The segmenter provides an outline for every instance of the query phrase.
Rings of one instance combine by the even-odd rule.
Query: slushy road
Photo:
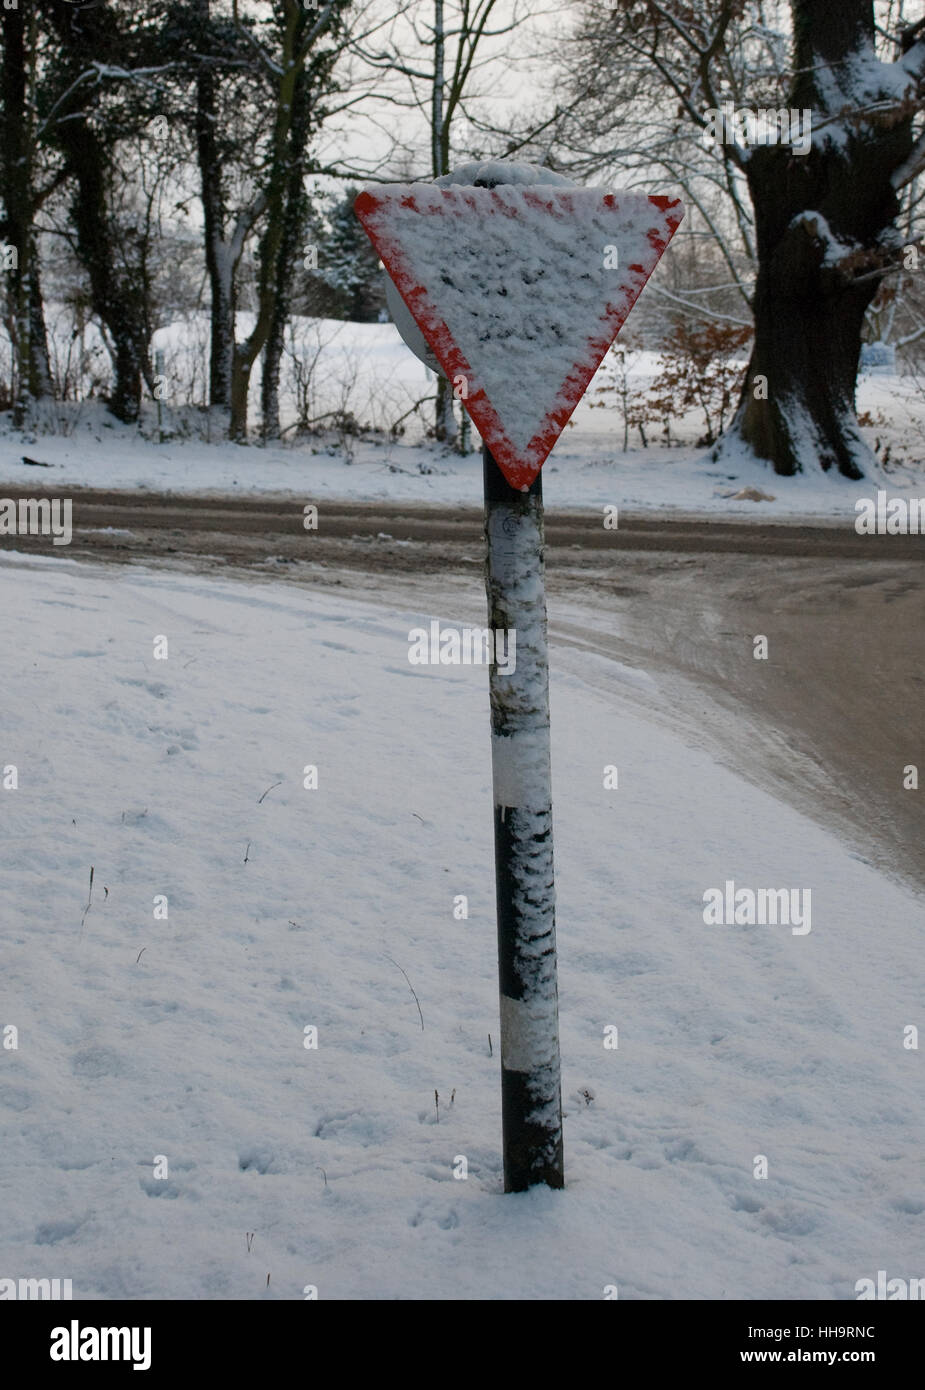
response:
[[[802,525],[620,515],[618,530],[605,530],[601,511],[567,512],[547,509],[547,574],[552,656],[625,699],[627,666],[652,673],[655,684],[634,689],[632,697],[744,776],[842,832],[862,858],[895,875],[925,886],[924,792],[903,789],[903,768],[912,763],[925,775],[925,536],[859,537],[850,525]],[[333,587],[404,613],[484,625],[482,510],[431,508],[400,503],[319,501],[318,530],[306,530],[299,498],[178,496],[64,489],[73,500],[74,542],[55,548],[48,537],[0,537],[2,547],[64,558],[150,566]],[[5,487],[6,497],[62,496],[61,491]],[[768,638],[769,660],[754,660],[754,637]],[[613,659],[581,664],[584,651]]]

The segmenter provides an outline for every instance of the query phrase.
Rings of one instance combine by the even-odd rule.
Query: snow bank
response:
[[[116,422],[98,402],[57,407],[65,433],[30,436],[0,432],[0,497],[4,486],[89,487],[177,492],[287,494],[309,500],[366,498],[450,505],[482,505],[481,460],[476,454],[461,458],[433,445],[369,434],[342,440],[332,434],[264,448],[233,445],[221,438],[218,422],[214,442],[173,438],[162,444]],[[745,456],[714,466],[707,452],[692,446],[704,426],[694,413],[671,426],[685,446],[638,448],[634,431],[629,452],[622,450],[623,426],[615,395],[597,393],[613,377],[607,358],[543,468],[547,507],[597,507],[614,504],[636,511],[772,518],[830,517],[854,524],[855,502],[885,486],[892,495],[925,494],[925,398],[914,379],[880,371],[860,376],[858,406],[876,422],[863,433],[869,443],[889,443],[895,463],[889,474],[857,483],[820,472],[784,480]],[[393,325],[317,324],[306,320],[297,326],[307,342],[319,343],[319,379],[324,407],[344,399],[343,380],[355,379],[346,401],[359,419],[386,422],[435,389],[435,379],[402,343]],[[658,354],[632,351],[627,359],[631,393],[644,391],[660,368]],[[736,499],[735,494],[750,486],[773,496],[771,503]],[[23,464],[23,456],[54,465],[49,470]],[[145,428],[152,432],[157,423],[149,416]]]

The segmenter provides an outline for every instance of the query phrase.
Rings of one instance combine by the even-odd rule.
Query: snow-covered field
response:
[[[600,1298],[610,1284],[625,1298],[853,1298],[859,1278],[921,1277],[925,1199],[922,1053],[903,1047],[904,1026],[922,1023],[921,905],[843,849],[837,839],[727,770],[649,717],[650,678],[593,655],[552,647],[552,698],[567,1190],[502,1195],[487,680],[484,669],[410,666],[407,632],[431,615],[388,611],[328,593],[29,559],[0,555],[4,705],[0,768],[17,765],[19,789],[0,791],[4,852],[0,1026],[18,1028],[18,1049],[1,1049],[0,1277],[71,1277],[75,1298],[300,1298],[311,1284],[322,1298]],[[812,889],[812,930],[703,924],[703,893],[732,879],[740,886]],[[130,482],[134,462],[154,486],[165,450],[112,444],[92,464]],[[619,765],[619,791],[603,789],[604,765]],[[41,440],[62,464],[73,441]],[[454,896],[468,896],[469,919],[454,919]],[[603,1047],[607,1025],[619,1027],[618,1050]],[[752,1176],[757,1155],[768,1158],[768,1179]],[[308,764],[318,766],[317,789],[302,786]],[[306,1026],[318,1028],[318,1049],[303,1047]],[[154,917],[158,894],[168,898],[168,919]],[[311,460],[289,455],[294,478]]]
[[[143,431],[122,427],[96,402],[55,408],[54,431],[26,438],[7,432],[0,434],[0,486],[134,488],[179,492],[290,493],[308,500],[370,498],[438,505],[479,505],[482,493],[480,456],[461,457],[419,439],[420,419],[409,417],[407,437],[391,441],[386,432],[307,438],[276,447],[241,447],[223,440],[216,420],[214,442],[179,437],[158,444],[153,406],[148,405]],[[925,493],[925,395],[913,379],[871,371],[860,378],[857,407],[876,422],[863,431],[871,446],[890,444],[891,466],[860,483],[818,473],[785,480],[745,457],[734,466],[713,464],[707,451],[694,445],[704,426],[693,414],[674,423],[682,447],[640,447],[635,432],[624,454],[622,416],[598,391],[610,371],[605,362],[543,469],[544,491],[549,507],[598,507],[612,503],[633,511],[663,511],[761,519],[811,517],[853,522],[856,501],[882,488],[896,496]],[[306,359],[314,357],[318,411],[345,409],[381,430],[434,388],[434,376],[405,348],[392,324],[335,324],[299,320]],[[178,327],[159,336],[179,379],[192,371],[186,358],[193,349]],[[657,356],[642,352],[633,358],[630,377],[634,390],[644,391],[658,368]],[[164,406],[163,421],[168,431],[191,416]],[[23,455],[53,465],[48,470],[23,464]],[[766,495],[760,500],[735,495],[749,489]]]

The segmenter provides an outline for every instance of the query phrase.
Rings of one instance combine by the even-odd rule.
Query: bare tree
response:
[[[381,101],[419,115],[404,143],[395,141],[411,165],[426,158],[432,179],[449,174],[467,135],[471,143],[462,156],[465,161],[473,159],[471,136],[479,125],[472,108],[484,90],[483,79],[503,54],[495,41],[506,39],[528,19],[527,6],[507,0],[427,0],[426,4],[404,1],[386,35],[375,44],[355,44],[355,51],[387,82],[376,94]],[[460,437],[451,387],[441,374],[437,384],[435,435],[442,441],[458,446]]]
[[[578,36],[576,77],[585,78],[589,107],[599,112],[610,80],[618,122],[608,122],[613,141],[608,158],[618,166],[626,153],[640,178],[646,171],[631,121],[619,122],[636,100],[653,115],[648,174],[660,167],[677,175],[706,226],[722,247],[732,282],[754,316],[755,341],[739,408],[724,447],[740,441],[784,475],[819,466],[859,477],[872,459],[857,426],[854,397],[865,316],[885,277],[895,273],[901,250],[897,225],[905,191],[925,167],[925,139],[920,132],[920,114],[925,106],[925,19],[879,33],[873,0],[791,0],[788,11],[774,0],[623,0],[611,14],[589,4]],[[603,147],[579,118],[578,157],[600,166]],[[806,112],[812,139],[800,148],[788,137]],[[762,138],[761,119],[766,113],[780,136],[771,144],[769,121]],[[592,48],[600,79],[587,82]]]
[[[132,218],[120,219],[117,194],[120,143],[138,136],[159,109],[170,66],[160,62],[157,21],[138,17],[131,5],[84,8],[54,0],[47,11],[57,43],[49,43],[42,78],[45,113],[38,136],[56,151],[61,161],[60,177],[71,193],[68,235],[88,279],[91,309],[100,325],[113,362],[114,382],[109,402],[112,412],[126,423],[139,418],[143,380],[152,380],[148,350],[151,327],[150,280],[145,259],[150,242]]]

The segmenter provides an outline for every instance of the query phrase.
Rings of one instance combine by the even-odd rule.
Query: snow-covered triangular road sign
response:
[[[679,200],[588,188],[510,184],[491,187],[413,184],[360,193],[354,209],[419,328],[510,484],[519,490],[529,488],[684,216]]]

